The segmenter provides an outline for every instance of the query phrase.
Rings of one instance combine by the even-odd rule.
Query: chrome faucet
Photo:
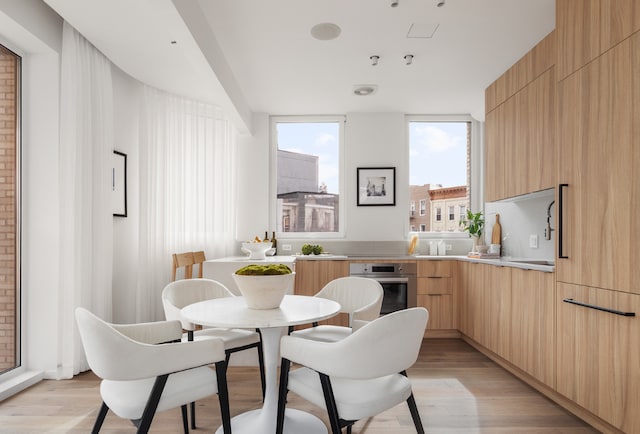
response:
[[[554,205],[555,201],[554,199],[549,205],[547,211],[547,221],[545,231],[545,239],[547,240],[551,240],[551,232],[555,230],[556,229],[551,228],[551,222],[550,224],[551,214],[551,209],[552,205]]]

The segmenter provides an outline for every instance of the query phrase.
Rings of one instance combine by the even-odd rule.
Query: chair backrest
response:
[[[126,378],[131,370],[130,361],[125,360],[127,355],[134,354],[139,348],[140,343],[118,330],[118,326],[106,322],[86,309],[78,307],[75,311],[76,320],[89,366],[99,378],[121,380]],[[165,333],[173,339],[182,335],[178,323],[172,324],[166,323]],[[160,337],[146,336],[146,340],[150,343],[156,341],[160,342],[168,339],[164,337]]]
[[[231,297],[235,296],[223,284],[215,280],[195,278],[175,281],[168,284],[164,289],[162,293],[162,301],[165,314],[166,320],[180,320],[184,330],[193,330],[196,325],[184,320],[180,314],[180,310],[186,306],[197,302],[216,298]]]
[[[331,376],[358,379],[375,378],[401,372],[409,368],[416,362],[423,339],[429,315],[425,308],[417,307],[394,312],[375,319],[338,342],[327,343],[298,338],[294,336],[286,336],[282,338],[281,355],[294,362],[300,363],[313,369]]]
[[[172,277],[172,281],[176,281],[177,274],[177,270],[184,267],[184,279],[190,279],[193,277],[193,269],[194,265],[198,266],[197,278],[203,278],[203,264],[206,260],[205,251],[198,251],[196,252],[175,253],[171,256],[173,257]]]
[[[330,282],[321,289],[315,296],[333,300],[339,303],[341,307],[341,312],[349,314],[349,325],[353,327],[353,320],[371,321],[379,317],[383,299],[384,291],[380,283],[373,279],[355,276],[349,276],[335,279]]]

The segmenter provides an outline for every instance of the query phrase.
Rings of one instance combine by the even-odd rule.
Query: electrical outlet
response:
[[[291,251],[292,249],[290,244],[282,244],[281,247],[283,251]]]
[[[532,234],[534,235],[530,235],[529,243],[529,247],[532,248],[538,248],[538,235]]]
[[[451,251],[452,249],[452,245],[450,244],[446,244],[446,251]]]

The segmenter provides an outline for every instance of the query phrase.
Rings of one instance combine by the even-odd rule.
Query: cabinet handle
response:
[[[564,197],[563,192],[565,187],[568,187],[568,184],[564,183],[559,184],[558,199],[558,259],[568,259],[569,257],[563,253],[563,207]]]
[[[564,298],[563,302],[589,308],[606,312],[622,316],[631,317],[636,317],[635,312],[625,312],[617,310],[607,308],[599,306],[576,301],[571,298]]]
[[[444,295],[442,294],[426,294],[429,296],[439,296],[437,297]]]

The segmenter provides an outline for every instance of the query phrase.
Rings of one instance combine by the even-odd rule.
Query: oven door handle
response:
[[[405,283],[409,281],[409,277],[378,277],[364,276],[362,277],[367,277],[375,280],[379,282],[380,283]]]

